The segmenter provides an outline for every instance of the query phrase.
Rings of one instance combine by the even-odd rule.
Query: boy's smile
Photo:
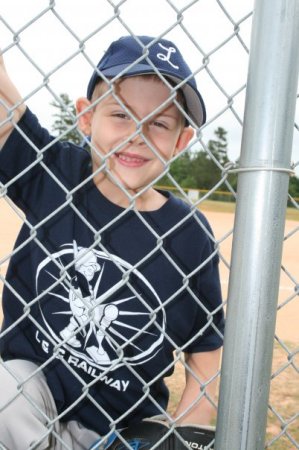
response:
[[[80,120],[81,130],[90,135],[93,148],[92,155],[93,169],[95,173],[94,182],[102,193],[111,201],[123,206],[128,205],[128,198],[115,183],[116,179],[132,196],[144,188],[159,176],[163,171],[166,163],[176,154],[185,148],[193,135],[193,129],[184,126],[184,119],[175,104],[169,100],[170,90],[161,80],[152,76],[136,76],[121,80],[115,87],[115,96],[111,94],[98,103],[94,110],[83,115]],[[151,187],[142,194],[138,197],[139,209],[156,208],[166,200]],[[112,173],[111,177],[102,171],[96,172],[102,165],[103,156],[113,152],[107,159],[107,165]],[[83,110],[79,99],[77,106],[79,112]]]
[[[113,156],[117,158],[120,164],[126,167],[140,167],[150,160],[147,158],[145,158],[140,155],[129,152],[116,152]]]

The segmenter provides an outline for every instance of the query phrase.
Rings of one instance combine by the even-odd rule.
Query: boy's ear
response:
[[[87,110],[91,103],[87,98],[83,97],[80,97],[76,102],[76,111],[78,116],[78,124],[80,131],[82,131],[88,137],[91,133],[91,122],[93,113],[92,109]]]
[[[177,154],[185,149],[188,145],[190,141],[194,135],[194,129],[189,126],[188,127],[184,127],[179,137],[177,142],[175,154]]]

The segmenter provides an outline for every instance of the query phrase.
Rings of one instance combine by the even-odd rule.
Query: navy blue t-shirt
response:
[[[90,156],[87,151],[70,143],[61,143],[40,126],[35,116],[28,109],[0,153],[0,180],[7,189],[7,194],[24,213],[26,218],[16,242],[14,253],[10,261],[3,296],[4,321],[2,327],[1,354],[4,359],[24,358],[42,366],[62,420],[77,420],[102,434],[109,432],[109,423],[114,422],[118,428],[158,413],[167,407],[168,393],[162,378],[172,374],[173,351],[178,348],[187,353],[211,351],[221,346],[224,325],[218,269],[218,258],[213,246],[211,229],[205,217],[197,209],[191,210],[185,202],[166,192],[167,201],[159,210],[148,212],[139,212],[117,206],[106,199],[93,183]]]

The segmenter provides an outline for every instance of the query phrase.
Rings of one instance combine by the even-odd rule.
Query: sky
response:
[[[50,128],[53,122],[54,108],[49,105],[54,99],[53,94],[67,93],[72,100],[86,94],[86,87],[92,72],[92,64],[96,65],[110,42],[132,32],[137,35],[144,34],[154,36],[167,32],[165,37],[175,42],[180,49],[192,70],[198,70],[203,66],[204,56],[208,57],[206,69],[201,70],[196,76],[197,83],[206,105],[208,120],[207,125],[202,130],[204,143],[213,138],[215,129],[220,126],[227,130],[229,157],[233,161],[238,159],[240,153],[245,96],[252,15],[254,0],[80,0],[1,0],[0,13],[0,46],[3,50],[7,69],[22,95],[27,98],[27,104],[38,116],[43,125]],[[293,160],[299,161],[299,134],[297,130],[294,141]],[[299,104],[295,121],[299,122]],[[236,24],[240,25],[236,33]],[[230,102],[232,109],[227,107]]]

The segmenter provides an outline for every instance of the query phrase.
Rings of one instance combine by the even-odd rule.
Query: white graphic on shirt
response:
[[[107,328],[108,329],[112,322],[116,320],[119,314],[118,309],[115,305],[111,304],[112,305],[107,305],[103,308],[103,312],[97,329],[96,334],[98,345],[98,347],[94,346],[91,346],[86,349],[87,351],[93,359],[95,361],[99,363],[110,361],[108,353],[103,349],[102,343],[105,336]]]
[[[171,62],[170,58],[173,53],[176,53],[176,49],[173,47],[166,47],[164,46],[160,43],[157,44],[162,48],[162,49],[167,51],[167,54],[159,53],[157,54],[157,58],[170,64],[173,68],[178,69],[180,67]]]
[[[43,320],[52,338],[59,345],[60,355],[71,354],[69,360],[79,365],[79,361],[86,361],[89,365],[102,370],[109,368],[113,370],[124,364],[138,365],[151,360],[161,349],[165,324],[165,313],[158,295],[145,277],[128,263],[114,255],[109,257],[103,252],[78,246],[75,241],[71,244],[67,244],[58,252],[44,259],[38,267],[36,278],[37,294],[41,294],[40,309]],[[128,271],[132,273],[137,287],[130,288],[124,280],[124,274]],[[89,374],[91,369],[86,368]]]

